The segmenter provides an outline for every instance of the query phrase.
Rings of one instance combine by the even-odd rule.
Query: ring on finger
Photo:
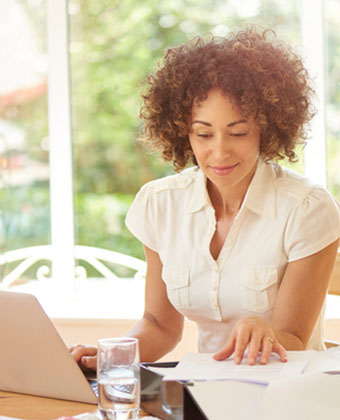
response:
[[[267,336],[263,338],[263,341],[268,341],[272,344],[274,344],[275,340],[271,337],[269,336]]]

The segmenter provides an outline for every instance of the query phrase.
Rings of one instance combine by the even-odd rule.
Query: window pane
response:
[[[340,36],[339,29],[340,3],[336,0],[326,0],[325,5],[326,28],[327,52],[328,55],[327,60],[328,69],[327,73],[328,77],[327,82],[327,105],[326,109],[327,127],[327,158],[328,180],[328,186],[332,193],[340,200],[340,110]]]
[[[46,83],[47,65],[45,39],[45,0],[12,0],[0,2],[0,60],[1,64],[0,95],[0,189],[1,214],[0,223],[1,253],[12,250],[37,245],[44,245],[50,242],[49,174],[47,136],[47,116]],[[27,278],[36,276],[36,269],[24,274]],[[1,271],[1,278],[10,270],[8,265]]]
[[[257,23],[277,29],[280,35],[290,40],[299,48],[301,43],[298,11],[299,1],[249,0],[174,0],[170,1],[146,0],[126,0],[122,1],[102,0],[72,0],[69,4],[71,35],[70,49],[71,53],[71,73],[73,90],[74,140],[75,162],[75,196],[78,243],[106,248],[143,258],[142,246],[124,228],[124,217],[136,191],[148,180],[172,173],[172,169],[154,156],[147,155],[141,145],[136,142],[139,128],[138,113],[141,105],[140,92],[146,76],[156,65],[167,47],[180,44],[197,35],[211,32],[216,35],[224,35],[231,30],[238,29],[248,23]]]

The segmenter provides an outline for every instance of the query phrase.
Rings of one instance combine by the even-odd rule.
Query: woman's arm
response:
[[[141,361],[153,361],[158,359],[170,351],[180,340],[182,336],[184,321],[183,316],[177,312],[168,299],[165,284],[162,279],[162,264],[157,253],[144,246],[147,263],[145,298],[145,308],[143,317],[127,332],[126,336],[135,337],[139,339],[140,356]],[[70,347],[71,354],[83,369],[96,369],[97,357],[97,347],[78,345]]]
[[[278,293],[278,298],[274,310],[272,320],[272,324],[276,331],[277,338],[289,350],[305,349],[319,315],[328,289],[331,276],[336,258],[338,247],[338,240],[337,240],[319,252],[308,257],[289,263],[286,270],[283,280]]]
[[[162,279],[162,264],[157,253],[144,246],[147,263],[147,267],[145,297],[145,308],[143,317],[127,334],[127,336],[135,337],[139,339],[140,353],[141,361],[153,361],[158,359],[173,349],[180,340],[182,336],[184,321],[183,317],[171,304],[168,299],[165,284]]]
[[[287,359],[285,350],[301,350],[305,349],[321,310],[326,294],[336,257],[338,246],[338,240],[322,250],[308,257],[292,262],[288,264],[279,289],[273,313],[272,319],[270,323],[258,317],[247,317],[237,322],[225,347],[214,356],[218,361],[227,358],[233,353],[235,362],[240,363],[247,347],[249,346],[247,359],[249,364],[254,364],[257,356],[261,352],[260,363],[267,363],[271,352],[277,352],[283,362]]]

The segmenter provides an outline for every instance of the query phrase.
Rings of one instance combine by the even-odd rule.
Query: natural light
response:
[[[141,104],[138,89],[150,68],[155,66],[166,46],[182,42],[198,33],[210,32],[222,36],[234,28],[250,23],[272,26],[284,39],[290,39],[304,57],[314,79],[319,113],[313,122],[311,138],[298,169],[320,184],[326,185],[339,200],[340,194],[339,164],[340,160],[339,91],[333,92],[331,88],[339,85],[337,77],[339,64],[336,58],[337,18],[340,14],[339,5],[336,1],[307,0],[295,1],[201,1],[197,3],[187,0],[162,3],[152,1],[132,4],[130,19],[125,19],[129,12],[122,6],[113,10],[103,1],[12,0],[0,4],[2,75],[0,82],[0,110],[1,190],[3,206],[1,210],[1,260],[2,288],[32,291],[42,300],[49,313],[56,317],[138,318],[143,310],[143,272],[145,266],[142,248],[124,227],[124,217],[136,191],[148,180],[171,173],[171,168],[143,151],[135,142],[139,130],[138,109]],[[327,317],[340,318],[340,305],[333,299],[327,309]],[[157,34],[149,24],[150,18],[157,25]],[[132,62],[130,67],[126,60],[127,56]]]

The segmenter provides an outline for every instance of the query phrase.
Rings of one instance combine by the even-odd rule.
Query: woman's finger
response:
[[[274,338],[270,336],[265,336],[262,341],[262,349],[260,361],[261,364],[267,364],[269,360],[271,353],[275,352],[279,355],[280,359],[283,363],[287,361],[287,356],[285,348]]]
[[[273,337],[269,336],[264,336],[262,340],[262,350],[260,360],[260,364],[267,364],[271,353],[272,353],[273,348],[276,340]]]
[[[88,369],[95,370],[97,369],[97,356],[83,356],[80,361],[83,366]]]
[[[224,360],[231,356],[234,351],[235,347],[235,338],[234,334],[232,334],[227,343],[225,347],[220,351],[213,356],[214,359],[218,361]]]
[[[279,342],[275,342],[274,344],[273,351],[279,355],[281,361],[283,362],[287,362],[288,358],[287,359],[287,354],[286,350],[283,345],[282,346]]]
[[[93,346],[77,345],[73,346],[69,346],[70,352],[73,357],[77,362],[81,361],[82,357],[85,356],[95,356],[97,353],[97,348]]]
[[[234,356],[234,360],[236,364],[240,364],[244,356],[244,353],[247,347],[250,340],[250,335],[249,330],[245,329],[243,329],[236,337],[235,349]]]
[[[253,334],[250,341],[248,350],[247,361],[249,365],[254,365],[256,362],[257,357],[261,350],[262,346],[262,335],[258,333],[253,333]]]

